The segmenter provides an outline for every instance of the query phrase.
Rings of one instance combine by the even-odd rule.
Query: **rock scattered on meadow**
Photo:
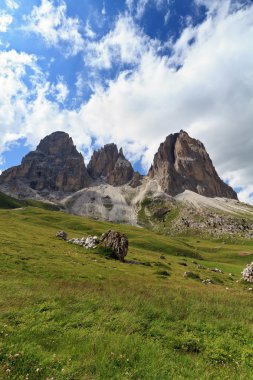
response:
[[[253,262],[249,263],[251,264],[247,264],[247,265],[244,269],[242,273],[243,279],[244,280],[247,282],[251,282],[252,284],[253,280]]]
[[[97,236],[88,236],[87,238],[81,237],[83,238],[74,238],[67,241],[70,243],[75,244],[81,246],[82,246],[87,249],[91,248],[95,248],[100,242],[100,241]]]
[[[56,233],[56,237],[58,237],[66,241],[67,241],[67,233],[63,231],[60,231]]]
[[[202,281],[202,284],[207,284],[205,285],[209,284],[213,284],[213,281],[210,279],[206,279]]]
[[[124,259],[127,254],[128,250],[128,240],[127,236],[116,231],[110,230],[109,230],[101,236],[101,241],[104,246],[108,248],[111,248],[113,253],[120,261],[124,262]]]
[[[221,269],[217,268],[211,268],[213,269],[209,269],[213,272],[219,273],[223,274],[224,273]]]

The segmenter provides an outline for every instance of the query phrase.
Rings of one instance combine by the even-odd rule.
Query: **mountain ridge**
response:
[[[20,165],[8,169],[0,175],[0,185],[12,185],[13,191],[18,193],[18,188],[20,184],[38,192],[43,195],[51,191],[55,192],[70,193],[92,186],[98,181],[115,186],[121,186],[128,183],[134,188],[142,185],[142,176],[134,170],[131,163],[125,158],[122,148],[118,149],[115,143],[107,144],[94,152],[86,168],[83,157],[77,150],[72,139],[67,133],[58,131],[51,134],[42,139],[35,150],[27,154],[23,159]],[[162,191],[169,195],[175,196],[187,189],[208,197],[222,197],[237,199],[235,191],[220,179],[204,146],[200,141],[190,137],[185,131],[182,130],[178,133],[170,134],[160,146],[155,156],[146,178],[151,179],[157,179]],[[17,182],[16,191],[15,182]]]
[[[215,236],[228,235],[232,237],[241,236],[249,238],[253,236],[253,207],[241,204],[237,199],[236,193],[220,179],[204,146],[200,141],[193,139],[183,130],[176,134],[169,135],[160,146],[154,158],[154,162],[146,176],[142,176],[134,170],[131,164],[125,157],[122,149],[118,149],[115,143],[107,144],[94,152],[88,165],[84,164],[83,156],[77,151],[71,138],[65,132],[57,132],[48,136],[40,142],[36,150],[29,153],[18,167],[10,168],[0,176],[0,190],[6,194],[19,199],[30,199],[53,203],[68,213],[83,216],[88,216],[94,219],[145,227],[163,234],[197,233]]]

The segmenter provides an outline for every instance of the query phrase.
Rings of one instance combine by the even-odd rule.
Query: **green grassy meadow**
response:
[[[96,221],[28,205],[24,208],[0,209],[0,378],[15,380],[69,380],[116,379],[121,380],[136,379],[158,380],[181,379],[251,379],[253,369],[253,291],[249,291],[250,285],[240,281],[240,273],[246,264],[253,261],[253,241],[211,240],[187,236],[174,238],[156,234],[149,230]],[[87,250],[55,238],[56,231],[63,229],[69,234],[68,238],[103,234],[109,227],[128,234],[130,244],[127,260],[142,261],[142,265],[122,263],[111,258],[107,251],[101,248]],[[193,261],[207,268],[217,267],[223,270],[223,274],[199,268]],[[184,271],[192,271],[198,275],[197,279],[183,278]],[[215,284],[205,286],[200,280],[211,278]],[[239,252],[249,252],[250,256],[240,256]]]

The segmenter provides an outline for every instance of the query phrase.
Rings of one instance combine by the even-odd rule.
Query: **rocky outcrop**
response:
[[[129,184],[132,188],[138,188],[136,187],[141,186],[143,177],[138,171],[136,172],[134,172],[133,176]]]
[[[0,177],[0,184],[12,184],[16,182],[20,183],[38,191],[51,191],[74,192],[79,190],[89,185],[91,181],[84,163],[83,156],[77,150],[68,134],[63,132],[55,132],[41,140],[36,150],[31,152],[24,157],[20,165],[4,171]]]
[[[134,174],[134,171],[131,164],[125,157],[121,148],[118,152],[118,148],[114,143],[106,145],[102,148],[94,152],[90,161],[87,167],[90,175],[94,179],[103,178],[106,182],[113,186],[120,186],[125,184],[129,182],[132,178]]]
[[[127,254],[128,250],[128,240],[127,236],[116,231],[110,230],[109,230],[101,236],[101,241],[104,246],[111,249],[113,254],[117,257],[116,258],[123,262],[124,262],[124,259]]]
[[[204,146],[200,141],[192,138],[185,132],[181,130],[180,133],[171,134],[166,138],[165,142],[160,145],[158,151],[155,155],[153,163],[149,171],[148,176],[152,179],[156,179],[159,183],[163,191],[170,195],[174,196],[186,190],[190,190],[208,197],[221,197],[237,199],[236,193],[231,187],[227,185],[220,179]]]
[[[253,261],[251,264],[247,264],[247,265],[244,269],[242,273],[243,279],[244,281],[248,282],[253,283]]]
[[[61,230],[62,231],[60,231],[56,233],[56,237],[57,237],[65,241],[67,241],[67,237],[68,237],[66,232]]]
[[[86,238],[82,237],[83,238],[74,238],[67,241],[70,243],[75,244],[83,247],[87,249],[94,248],[100,243],[100,241],[97,236],[91,236],[91,235]]]

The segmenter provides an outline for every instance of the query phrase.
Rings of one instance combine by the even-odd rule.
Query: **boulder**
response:
[[[109,230],[101,236],[101,241],[104,246],[111,249],[113,253],[120,261],[124,262],[124,259],[127,254],[128,250],[128,240],[127,236],[116,231],[110,230]]]
[[[243,279],[244,280],[247,282],[251,282],[252,284],[253,280],[253,262],[249,263],[251,264],[247,264],[247,265],[244,269],[242,273]]]

